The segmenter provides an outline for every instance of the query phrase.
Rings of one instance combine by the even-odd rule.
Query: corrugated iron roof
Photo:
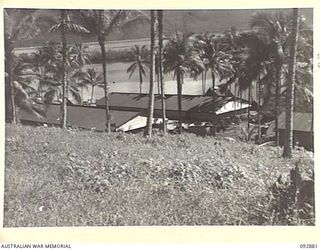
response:
[[[294,112],[293,117],[293,130],[298,131],[310,132],[312,129],[312,114],[310,113],[302,113]],[[286,122],[285,116],[285,112],[282,112],[279,117],[278,120],[278,128],[281,129],[285,129],[285,120]]]
[[[147,109],[148,106],[149,96],[148,94],[143,94],[121,93],[111,93],[110,95],[109,102],[110,108],[120,107],[123,108],[127,107],[132,108]],[[208,113],[212,112],[212,96],[202,96],[186,95],[182,95],[182,111],[204,112]],[[177,111],[179,106],[177,105],[178,99],[177,95],[166,95],[166,110],[170,110]],[[232,100],[232,97],[218,97],[216,101],[216,110],[220,109],[224,105],[228,102]],[[161,95],[155,95],[155,101],[154,105],[155,109],[161,110]],[[105,98],[101,98],[103,99],[98,100],[96,104],[98,106],[104,106],[105,102]]]
[[[97,107],[75,106],[67,106],[67,121],[68,125],[75,126],[80,128],[91,129],[95,129],[99,131],[104,131],[106,127],[106,117],[104,108]],[[20,119],[25,121],[38,122],[59,125],[60,123],[60,105],[51,105],[48,109],[46,118],[40,119],[33,115],[23,111],[20,112]],[[124,124],[139,114],[139,112],[125,111],[120,111],[110,110],[111,118],[111,124],[114,125],[114,128],[117,128]]]

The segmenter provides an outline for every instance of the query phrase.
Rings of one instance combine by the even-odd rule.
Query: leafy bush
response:
[[[299,162],[297,162],[296,167],[291,169],[289,176],[289,180],[285,181],[281,174],[277,180],[274,184],[271,189],[271,199],[270,210],[273,218],[270,218],[274,224],[287,225],[315,225],[314,202],[314,173],[310,176],[302,176],[299,166]]]

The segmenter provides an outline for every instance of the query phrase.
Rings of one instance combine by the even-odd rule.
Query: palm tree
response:
[[[85,88],[88,92],[88,86],[91,85],[90,82],[83,81],[83,79],[84,75],[88,72],[83,72],[81,68],[78,68],[78,70],[75,70],[73,73],[72,79],[74,80],[74,85],[81,93],[81,103],[83,103],[84,99],[84,90]]]
[[[287,84],[287,92],[286,115],[286,139],[284,144],[283,157],[292,158],[293,134],[293,103],[294,89],[295,73],[296,61],[297,45],[299,25],[299,9],[295,8],[293,11],[293,28],[291,36],[290,52],[289,69],[289,78]]]
[[[101,50],[104,85],[105,104],[106,116],[106,129],[107,133],[111,132],[109,105],[109,85],[107,79],[106,51],[105,46],[106,41],[106,37],[113,31],[118,28],[124,25],[134,25],[138,21],[146,20],[145,19],[146,16],[142,12],[138,11],[112,10],[82,10],[78,12],[79,16],[82,20],[84,25],[90,32],[96,36]],[[131,15],[134,13],[135,15]]]
[[[46,50],[45,52],[45,47],[44,47],[42,48],[41,48],[37,51],[32,53],[32,59],[33,64],[35,67],[46,66],[50,65],[52,62],[52,60],[56,60],[57,59],[53,58],[53,55],[48,54]]]
[[[45,65],[37,66],[35,66],[31,75],[32,80],[36,80],[38,87],[37,92],[38,95],[42,100],[43,96],[44,91],[45,93],[45,88],[53,84],[57,84],[54,80],[54,72],[49,70],[48,69]]]
[[[78,43],[70,47],[70,53],[71,61],[75,62],[81,67],[86,64],[90,64],[90,55],[88,51],[88,46],[86,46],[81,43]]]
[[[24,61],[22,58],[18,57],[18,58],[14,57],[13,63],[12,76],[12,81],[15,93],[14,100],[16,107],[16,115],[17,123],[19,120],[19,111],[20,109],[33,114],[42,119],[45,115],[45,112],[42,107],[34,102],[33,95],[39,92],[32,86],[31,81],[32,83],[33,69],[30,63]]]
[[[5,60],[6,82],[5,80],[6,100],[6,119],[10,120],[14,123],[17,123],[16,109],[15,100],[15,89],[13,85],[13,67],[15,58],[14,53],[14,49],[16,45],[16,42],[30,39],[38,34],[39,30],[35,23],[35,18],[32,14],[36,11],[25,10],[9,9],[4,9],[4,30]]]
[[[258,28],[259,32],[263,34],[268,44],[270,44],[273,61],[275,68],[275,80],[276,84],[275,91],[275,125],[276,141],[276,145],[279,145],[278,123],[279,107],[279,102],[281,79],[281,71],[284,59],[284,51],[283,47],[284,43],[287,38],[288,34],[284,14],[281,12],[271,14],[259,12],[253,15],[250,23],[252,28]]]
[[[163,12],[162,10],[158,10],[157,12],[158,22],[158,27],[159,47],[159,61],[158,66],[159,64],[158,73],[159,71],[159,76],[161,91],[161,97],[162,111],[163,133],[166,134],[167,127],[166,126],[166,111],[165,98],[166,100],[165,93],[164,83],[163,74]]]
[[[260,89],[258,92],[258,124],[260,120],[260,106],[261,98],[265,107],[276,104],[275,107],[275,123],[277,127],[278,122],[277,122],[280,105],[280,98],[285,94],[284,90],[280,95],[281,78],[285,78],[283,73],[286,73],[287,68],[287,64],[286,60],[289,34],[286,28],[290,26],[290,22],[284,17],[282,13],[277,13],[270,15],[263,13],[259,13],[254,15],[251,23],[253,27],[258,27],[258,29],[250,32],[245,32],[239,35],[235,42],[246,48],[243,53],[244,57],[244,67],[242,67],[239,82],[242,89],[248,89],[248,83],[256,83],[258,89]],[[300,32],[298,49],[301,49],[298,56],[307,60],[311,57],[312,46],[310,32],[306,27]],[[306,89],[305,96],[309,95],[307,89],[298,87],[298,84],[295,84],[298,90]],[[274,95],[274,100],[272,97],[273,82],[275,82]],[[276,138],[278,138],[278,130],[276,127]],[[260,130],[258,127],[258,134]]]
[[[234,70],[231,63],[232,55],[228,53],[225,49],[224,50],[225,46],[219,38],[215,38],[213,34],[210,36],[207,32],[204,36],[198,35],[196,42],[196,47],[200,54],[200,56],[204,62],[205,67],[205,71],[210,70],[212,81],[212,97],[213,115],[212,119],[213,127],[212,135],[215,136],[216,134],[216,117],[215,113],[216,109],[215,102],[216,104],[216,95],[215,91],[216,81],[216,77],[220,77],[220,80],[228,78],[232,76]]]
[[[274,67],[271,57],[272,49],[270,45],[262,38],[260,34],[254,31],[249,32],[245,32],[238,35],[235,40],[236,44],[241,47],[236,56],[234,57],[236,61],[235,66],[235,73],[238,79],[239,91],[248,90],[248,97],[249,103],[251,98],[251,90],[255,83],[257,92],[258,130],[258,139],[260,139],[260,128],[261,112],[260,108],[262,99],[264,104],[270,103],[271,91],[273,77]],[[247,130],[249,131],[249,119],[250,113],[248,109],[248,126]]]
[[[62,80],[65,78],[65,80],[68,84],[68,98],[70,94],[79,104],[82,99],[79,89],[79,79],[83,74],[80,67],[78,62],[74,60],[74,57],[72,53],[72,47],[67,47],[66,53],[66,59],[64,64],[60,59],[61,57],[62,50],[58,49],[60,46],[54,45],[58,48],[51,50],[57,52],[51,56],[56,60],[52,60],[50,64],[48,62],[47,67],[49,70],[46,75],[42,78],[38,78],[39,83],[45,87],[44,102],[47,108],[52,103],[55,98],[61,99],[63,88]],[[37,80],[37,75],[35,75],[35,76]]]
[[[85,72],[83,72],[81,83],[82,83],[85,85],[91,85],[91,101],[89,102],[93,103],[94,92],[94,88],[97,86],[98,87],[103,87],[103,75],[96,72],[94,68],[90,68]]]
[[[20,108],[27,112],[32,114],[41,119],[43,119],[46,115],[46,113],[44,109],[39,105],[35,104],[31,97],[30,99],[29,93],[25,90],[24,86],[17,81],[13,81],[13,86],[15,90],[15,102],[18,108]]]
[[[296,64],[294,94],[294,110],[300,110],[297,112],[308,112],[312,111],[313,95],[313,63],[312,59],[313,55],[313,32],[303,21],[304,19],[301,15],[299,18],[299,25],[297,45],[296,60]],[[288,70],[288,62],[283,66],[285,74],[284,79],[286,80],[290,78]],[[292,27],[292,21],[289,26]],[[289,54],[288,56],[289,60],[290,58]],[[290,45],[290,42],[287,43]]]
[[[29,75],[32,81],[37,83],[38,86],[37,91],[37,96],[43,99],[48,87],[52,85],[59,85],[61,84],[55,81],[54,77],[58,61],[58,48],[57,44],[50,42],[45,46],[32,54],[32,61],[33,67],[32,71]]]
[[[130,73],[129,78],[131,78],[131,77],[136,70],[138,70],[139,77],[140,83],[140,93],[141,95],[142,91],[143,78],[146,77],[147,68],[149,65],[149,63],[147,59],[147,55],[148,51],[145,45],[141,46],[136,45],[132,48],[131,49],[131,53],[133,54],[134,58],[134,62],[128,67],[127,72],[128,73]]]
[[[67,31],[71,32],[88,33],[90,32],[84,27],[71,21],[70,16],[67,10],[62,9],[61,11],[60,9],[60,20],[57,24],[53,25],[49,31],[49,32],[53,32],[57,31],[61,32],[62,54],[62,65],[61,69],[62,77],[62,92],[61,115],[61,128],[66,130],[67,126],[67,112],[68,92],[69,88],[67,80],[66,72],[67,54],[66,56],[67,50],[67,42],[66,33]]]
[[[156,17],[155,15],[156,11],[152,10],[151,11],[151,28],[150,32],[151,36],[150,55],[150,83],[149,94],[148,113],[146,129],[144,135],[150,137],[151,137],[152,133],[152,124],[154,109],[154,83],[155,63],[155,46],[156,26]]]
[[[179,133],[182,133],[182,87],[184,79],[185,73],[193,73],[193,75],[199,74],[204,68],[203,62],[201,60],[198,53],[193,50],[191,41],[187,35],[176,32],[175,36],[170,39],[169,40],[164,49],[164,70],[166,73],[173,72],[177,80],[178,109],[179,115]]]

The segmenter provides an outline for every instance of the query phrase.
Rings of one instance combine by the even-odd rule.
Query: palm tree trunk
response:
[[[160,78],[159,73],[158,71],[156,75],[157,77],[157,88],[158,92],[156,93],[160,94]]]
[[[94,85],[92,85],[92,88],[91,99],[90,103],[92,104],[93,103],[94,89]]]
[[[179,125],[179,134],[183,133],[182,132],[182,87],[183,75],[178,68],[177,73],[177,91],[178,103],[178,107]]]
[[[258,76],[258,84],[257,103],[257,107],[258,123],[258,140],[260,143],[261,135],[261,128],[260,113],[260,94],[261,88],[260,77],[260,73]]]
[[[107,80],[106,58],[105,51],[105,40],[102,34],[99,39],[99,44],[101,49],[102,57],[103,76],[104,86],[105,105],[106,119],[106,131],[107,133],[111,133],[110,117],[109,104],[109,95],[108,90],[109,88]]]
[[[142,85],[143,81],[141,67],[139,63],[139,73],[140,87],[140,96],[142,93]]]
[[[287,88],[286,111],[286,131],[285,129],[286,136],[283,153],[283,157],[292,158],[293,134],[293,100],[294,90],[295,70],[296,62],[297,42],[298,38],[299,18],[299,9],[294,7],[293,12],[293,28],[291,36],[289,66],[289,75],[287,83],[288,84]]]
[[[84,100],[84,95],[83,88],[85,87],[81,86],[81,92],[82,104]]]
[[[206,93],[206,80],[207,74],[207,70],[205,70],[204,75],[204,93]]]
[[[65,10],[61,10],[61,29],[62,49],[62,65],[63,63],[62,72],[63,70],[62,75],[63,76],[62,83],[62,95],[61,114],[61,128],[66,130],[67,126],[67,109],[68,93],[68,89],[66,75],[65,66],[66,68],[66,46],[67,48],[66,42],[65,25],[65,21],[66,15]]]
[[[278,64],[277,63],[276,76],[276,80],[275,97],[275,133],[276,145],[279,146],[279,138],[278,123],[279,109],[279,105],[280,87],[280,67],[282,67]]]
[[[248,89],[248,101],[249,105],[247,111],[247,132],[249,136],[250,128],[250,113],[251,97],[251,84],[250,82]],[[247,138],[248,140],[250,139],[248,138]]]
[[[239,98],[237,98],[239,94],[241,98],[241,94],[239,90],[239,93],[237,93],[237,85],[238,84],[234,83],[234,107],[236,110],[237,100]]]
[[[293,94],[294,101],[292,102],[294,102],[293,106],[293,110],[296,111],[296,106],[297,96],[297,92],[295,87],[294,92],[294,96]]]
[[[243,106],[242,103],[242,98],[243,100],[242,96],[243,97],[242,93],[243,95],[242,88],[241,90],[240,85],[239,87],[238,93],[240,100],[240,106],[241,110]]]
[[[205,93],[204,86],[204,72],[201,73],[202,87],[202,95],[206,94]]]
[[[216,137],[216,109],[215,86],[215,75],[213,71],[211,69],[212,83],[212,123],[213,127],[211,132],[212,136]]]
[[[151,36],[150,57],[150,83],[149,96],[148,111],[147,124],[146,129],[144,135],[150,137],[151,137],[152,133],[152,124],[154,109],[154,82],[155,62],[155,44],[156,26],[156,22],[155,11],[151,9]]]
[[[234,99],[233,97],[234,103],[234,110],[236,110],[237,99],[236,92],[236,83],[232,83],[234,84]],[[230,88],[231,94],[232,92],[232,85],[231,83]]]
[[[234,84],[234,94],[236,100],[238,96],[237,94],[237,90],[236,81]]]
[[[158,10],[157,12],[158,16],[158,22],[159,50],[159,72],[160,80],[161,94],[162,114],[162,129],[164,134],[166,134],[167,130],[166,121],[166,114],[165,95],[165,88],[163,78],[163,58],[162,60],[163,54],[163,20],[162,22],[163,16],[163,12],[162,10]]]
[[[10,76],[9,82],[10,98],[11,105],[12,119],[13,124],[17,124],[18,123],[17,114],[17,108],[15,104],[15,91],[13,86],[13,82]],[[10,69],[9,69],[10,71],[12,70]]]
[[[13,124],[17,124],[17,114],[16,110],[15,99],[14,100],[15,93],[12,78],[12,59],[13,55],[12,50],[14,50],[9,47],[10,45],[5,44],[10,48],[6,48],[6,59],[7,77],[7,86],[9,97],[7,100],[10,102],[6,104],[8,108],[8,112],[7,112],[9,119]],[[10,41],[7,42],[10,43]]]
[[[100,33],[98,37],[98,41],[100,46],[102,57],[103,78],[104,84],[105,107],[106,119],[106,131],[107,133],[111,133],[110,115],[109,106],[109,88],[107,80],[107,72],[106,59],[105,42],[105,38],[104,34]],[[102,33],[103,29],[103,10],[100,10],[99,13],[99,21],[100,29],[99,29]]]

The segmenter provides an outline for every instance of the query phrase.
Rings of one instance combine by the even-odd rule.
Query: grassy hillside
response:
[[[313,156],[308,152],[301,150],[294,152],[294,158],[290,160],[281,158],[281,149],[273,147],[260,147],[255,145],[219,139],[197,137],[191,134],[162,136],[157,134],[151,139],[144,138],[139,134],[135,135],[114,133],[110,134],[74,130],[62,131],[57,128],[50,128],[6,125],[4,227],[31,226],[77,226],[140,225],[250,225],[297,224],[289,215],[285,217],[278,215],[277,209],[283,198],[275,196],[273,184],[282,172],[285,181],[291,167],[298,165],[305,176],[310,176],[313,168]],[[313,224],[315,215],[311,215],[298,224]]]
[[[167,35],[173,34],[176,30],[196,33],[209,31],[210,32],[222,32],[228,30],[233,26],[240,30],[244,30],[249,29],[249,22],[250,18],[253,13],[261,10],[252,9],[242,10],[164,10],[164,33]],[[56,41],[60,41],[60,35],[57,33],[48,33],[49,28],[53,25],[55,19],[59,18],[59,10],[40,10],[35,14],[39,19],[39,23],[41,31],[39,35],[34,40],[20,42],[16,45],[23,47],[41,45],[50,40]],[[111,40],[117,40],[143,38],[149,37],[149,29],[148,24],[143,25],[141,24],[131,29],[112,33],[108,39]],[[73,34],[69,34],[67,39],[71,42],[83,42],[96,41],[95,37],[88,35],[83,35],[80,37]],[[306,22],[311,25],[313,21],[312,10],[310,9],[302,9],[301,12],[306,18]],[[276,11],[279,9],[270,9],[268,10],[262,10],[263,11]],[[289,13],[291,9],[283,9],[284,12]]]

